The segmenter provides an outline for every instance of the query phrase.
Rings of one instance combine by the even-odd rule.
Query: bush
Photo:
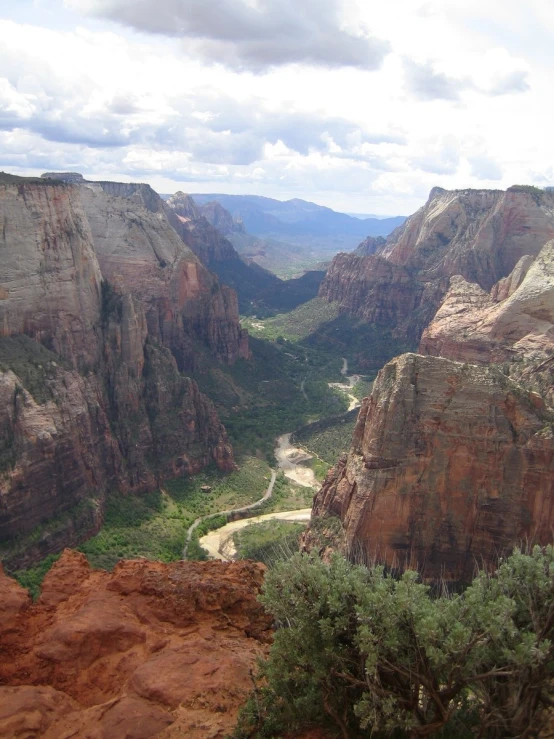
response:
[[[293,730],[309,724],[334,724],[344,738],[362,735],[421,737],[441,732],[444,737],[466,736],[477,723],[480,737],[537,737],[544,719],[544,708],[551,705],[554,671],[554,549],[535,547],[529,555],[516,551],[492,576],[481,572],[463,594],[435,593],[410,570],[397,579],[378,567],[368,568],[351,564],[336,554],[328,565],[313,556],[295,555],[289,561],[278,563],[267,575],[261,600],[275,618],[278,628],[269,658],[262,666],[255,694],[243,712],[235,736],[278,736],[280,731]]]

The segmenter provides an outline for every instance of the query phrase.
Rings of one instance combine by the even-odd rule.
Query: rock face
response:
[[[338,300],[345,312],[371,320],[382,313],[378,302],[382,296],[397,289],[398,273],[393,267],[405,269],[411,278],[402,287],[397,312],[401,322],[388,324],[398,337],[417,342],[438,308],[448,289],[450,278],[457,275],[487,291],[496,283],[510,274],[523,256],[536,257],[545,243],[554,237],[554,194],[536,189],[515,187],[505,191],[472,190],[448,191],[437,188],[432,190],[427,204],[390,235],[374,256],[365,257],[367,264],[362,267],[356,254],[337,256],[320,288],[320,296],[330,301]],[[384,270],[381,259],[392,265],[389,273]]]
[[[388,363],[378,374],[371,396],[363,401],[349,454],[330,473],[314,500],[313,516],[339,515],[345,530],[346,547],[356,553],[356,549],[391,566],[418,566],[428,578],[443,576],[450,580],[469,579],[477,563],[494,564],[498,556],[521,541],[550,543],[554,512],[554,440],[552,430],[553,415],[537,394],[526,390],[494,368],[468,365],[439,358],[407,354]],[[305,543],[312,546],[316,539],[309,532]]]
[[[354,255],[362,257],[373,255],[381,248],[385,245],[386,241],[385,237],[379,236],[376,237],[370,236],[361,242],[354,252]]]
[[[543,361],[551,357],[554,351],[554,241],[548,241],[535,260],[528,256],[522,257],[511,274],[494,286],[489,296],[477,285],[468,283],[460,276],[452,278],[449,292],[432,322],[423,334],[420,349],[422,353],[476,363],[505,362],[517,359],[538,360]]]
[[[399,326],[412,317],[421,300],[422,289],[415,290],[410,272],[403,267],[395,265],[376,254],[366,257],[341,253],[335,257],[320,287],[319,296],[324,298],[329,302],[338,302],[343,310],[368,322],[386,326]]]
[[[0,289],[0,336],[23,334],[33,337],[70,361],[75,367],[96,361],[99,351],[99,339],[97,325],[101,298],[100,285],[102,277],[95,254],[91,231],[83,208],[73,189],[61,184],[49,184],[45,183],[0,184],[0,247],[2,255]]]
[[[180,562],[169,565],[141,560],[120,562],[112,573],[90,570],[84,556],[67,549],[46,577],[40,599],[33,605],[20,587],[0,572],[0,600],[3,609],[0,630],[0,737],[7,739],[18,736],[58,739],[76,736],[101,739],[189,737],[193,739],[216,739],[227,735],[233,726],[239,708],[251,688],[250,672],[270,637],[270,622],[256,598],[263,579],[263,565],[247,562],[229,564]]]
[[[120,183],[100,183],[101,189],[82,187],[81,195],[91,228],[96,252],[103,277],[123,292],[129,293],[139,300],[145,312],[150,335],[172,351],[182,371],[194,370],[194,341],[198,340],[206,345],[214,356],[223,362],[233,364],[239,357],[248,358],[248,335],[239,327],[237,295],[226,286],[222,286],[188,247],[169,222],[164,204],[160,197],[148,186],[127,185]]]
[[[227,363],[248,355],[247,335],[239,329],[236,293],[218,283],[167,222],[161,199],[149,187],[111,183],[69,185],[59,182],[12,178],[0,184],[0,246],[3,257],[0,276],[0,557],[12,567],[23,565],[96,532],[101,524],[105,497],[110,489],[138,493],[154,489],[164,477],[195,473],[213,461],[222,470],[234,469],[232,450],[213,406],[193,382],[178,372],[193,367],[196,346]]]
[[[225,236],[234,233],[245,233],[245,226],[241,219],[234,219],[230,212],[224,208],[221,204],[216,201],[212,201],[203,205],[198,208],[200,214],[214,227]]]

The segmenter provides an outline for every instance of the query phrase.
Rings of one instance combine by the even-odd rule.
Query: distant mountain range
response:
[[[234,218],[242,220],[247,231],[255,236],[285,240],[291,243],[305,243],[306,239],[317,237],[341,239],[345,241],[344,246],[351,250],[363,239],[369,236],[386,236],[405,221],[404,217],[360,219],[305,200],[297,199],[282,201],[256,195],[191,194],[198,206],[215,200],[231,213]]]

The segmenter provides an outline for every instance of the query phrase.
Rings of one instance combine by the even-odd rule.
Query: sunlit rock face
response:
[[[464,364],[436,357],[405,354],[388,363],[378,374],[371,396],[363,401],[349,454],[332,469],[314,501],[313,517],[339,516],[345,530],[344,548],[395,567],[418,567],[428,578],[469,579],[477,563],[494,564],[499,556],[522,541],[550,543],[554,518],[554,442],[552,428],[553,415],[537,394],[526,390],[494,368]],[[316,537],[308,534],[305,541],[307,548],[315,545]]]
[[[489,292],[493,286],[512,272],[523,256],[536,257],[546,242],[554,238],[554,193],[515,187],[506,191],[474,190],[447,191],[440,188],[432,189],[428,202],[388,237],[385,244],[377,246],[375,254],[361,258],[356,254],[337,256],[320,288],[320,296],[330,301],[338,301],[345,312],[375,322],[380,322],[394,330],[398,337],[417,342],[436,312],[449,288],[450,278],[457,275]],[[397,311],[386,319],[389,291],[396,296]],[[388,272],[383,265],[383,260],[390,265]]]

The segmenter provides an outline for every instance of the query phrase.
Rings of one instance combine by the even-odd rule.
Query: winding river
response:
[[[232,560],[235,552],[232,535],[238,530],[251,524],[273,519],[292,521],[309,521],[311,508],[297,510],[272,513],[231,522],[210,532],[199,539],[200,545],[209,552],[210,557],[227,561]],[[317,490],[319,486],[313,471],[302,463],[312,458],[312,455],[300,447],[292,446],[291,441],[292,431],[278,437],[275,452],[277,463],[277,469],[282,471],[287,478],[299,485]],[[187,531],[185,546],[183,550],[183,559],[187,558],[188,548],[194,532],[201,522],[219,516],[253,510],[271,497],[277,472],[274,470],[269,484],[262,498],[255,502],[242,508],[219,512],[197,519]],[[337,388],[346,394],[350,402],[348,411],[360,406],[358,399],[349,392],[361,380],[358,375],[348,376],[348,363],[346,358],[342,358],[343,363],[341,373],[345,379],[345,383],[329,383],[329,387]],[[305,394],[304,380],[300,390]]]

